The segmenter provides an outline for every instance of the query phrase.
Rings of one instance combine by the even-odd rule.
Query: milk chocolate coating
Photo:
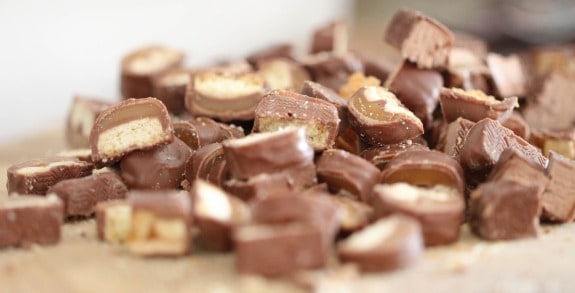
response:
[[[361,230],[353,234],[341,243],[338,248],[338,256],[341,262],[345,263],[350,262],[358,265],[361,271],[366,272],[379,272],[390,271],[404,268],[413,264],[422,257],[424,248],[420,224],[415,220],[402,215],[393,215],[368,226]],[[356,248],[349,244],[350,240],[358,234],[367,233],[366,232],[381,237],[380,242],[369,247]],[[377,231],[378,225],[385,221],[390,221],[394,223],[390,230],[381,231]]]
[[[178,68],[163,73],[153,80],[153,96],[156,97],[164,103],[169,112],[175,115],[181,114],[186,110],[185,103],[186,88],[189,81],[191,72],[187,69]]]
[[[575,181],[573,180],[575,173],[575,163],[561,156],[554,152],[550,152],[549,165],[545,173],[549,178],[549,182],[544,192],[542,197],[543,213],[543,217],[550,220],[563,223],[572,222],[575,218],[575,196],[572,194],[575,189]]]
[[[481,185],[471,194],[470,213],[471,218],[470,225],[472,232],[484,239],[491,240],[508,240],[529,237],[537,237],[539,228],[539,216],[541,208],[541,201],[537,194],[537,185],[525,185],[503,180],[501,181],[489,182]]]
[[[293,47],[291,44],[278,44],[264,49],[249,55],[246,59],[252,67],[257,68],[257,64],[263,61],[279,58],[285,58],[290,60],[294,60]]]
[[[415,115],[399,102],[394,95],[382,88],[370,86],[359,89],[350,99],[348,104],[349,116],[348,114],[349,123],[358,134],[362,140],[371,145],[381,145],[399,143],[416,137],[423,134],[423,124]],[[377,96],[377,100],[374,100],[374,96]]]
[[[81,96],[75,96],[68,113],[66,127],[66,138],[68,145],[73,148],[83,148],[89,146],[89,139],[92,128],[99,114],[108,107],[110,106],[110,103],[96,99],[88,98]]]
[[[53,186],[57,183],[63,180],[83,177],[91,174],[94,168],[94,164],[70,158],[62,158],[54,157],[52,158],[43,158],[24,162],[10,166],[7,171],[7,189],[8,193],[45,195],[49,188]]]
[[[489,53],[486,58],[486,62],[491,74],[495,87],[497,93],[500,97],[521,96],[525,95],[526,91],[526,82],[520,59],[517,55],[511,55],[506,57],[493,53]]]
[[[263,96],[255,110],[254,132],[263,132],[274,131],[291,126],[302,126],[306,128],[306,140],[313,146],[315,150],[323,150],[332,147],[339,129],[340,118],[339,118],[336,106],[328,102],[285,90],[274,90],[267,93]]]
[[[436,71],[427,69],[420,69],[413,64],[405,61],[398,66],[385,82],[385,87],[394,93],[400,101],[418,117],[422,121],[424,125],[428,127],[433,119],[432,115],[439,101],[439,92],[443,85],[443,79],[440,73]]]
[[[343,20],[336,20],[318,29],[313,33],[311,46],[310,53],[313,54],[321,52],[345,52],[347,48],[347,43],[348,39],[347,32],[347,23]]]
[[[216,171],[214,167],[218,165],[218,161],[219,162],[225,161],[224,153],[222,145],[219,143],[213,143],[200,148],[190,157],[186,163],[185,168],[185,178],[191,185],[195,180],[200,179],[208,180],[212,172]]]
[[[140,99],[131,99],[125,100],[108,108],[98,116],[91,133],[90,138],[90,145],[92,152],[92,160],[97,164],[101,164],[108,165],[122,158],[124,155],[136,150],[145,150],[173,141],[173,130],[170,116],[164,104],[156,98],[142,98]],[[141,127],[137,128],[129,124],[134,122]]]
[[[485,118],[489,118],[500,121],[502,123],[510,117],[515,107],[518,106],[518,101],[517,97],[508,97],[501,101],[491,101],[481,100],[472,96],[452,89],[442,88],[440,98],[441,107],[443,115],[447,122],[451,122],[460,117],[476,122]]]
[[[396,66],[395,61],[390,58],[386,58],[385,56],[373,56],[362,54],[360,58],[363,64],[366,77],[367,76],[371,76],[375,77],[381,81],[386,81]]]
[[[20,196],[4,197],[0,202],[0,248],[4,248],[12,246],[25,246],[33,243],[45,245],[59,243],[61,235],[61,226],[63,223],[63,204],[56,196],[50,195],[47,197],[25,196]]]
[[[513,112],[509,117],[503,124],[503,126],[511,130],[518,136],[524,139],[525,140],[529,141],[531,136],[531,130],[527,122],[519,112]]]
[[[394,183],[403,182],[418,186],[425,186],[430,187],[440,185],[448,186],[457,190],[462,195],[465,187],[465,179],[462,168],[459,163],[446,154],[432,150],[412,150],[398,154],[388,163],[386,169],[382,170],[380,182],[385,183]]]
[[[401,191],[388,188],[384,185],[376,185],[372,198],[372,205],[374,209],[375,216],[379,218],[391,215],[397,213],[411,217],[417,220],[421,225],[423,235],[426,246],[445,245],[455,242],[459,239],[459,235],[464,218],[465,204],[462,194],[453,189],[443,187],[430,189],[429,191],[422,188],[408,186],[401,190],[402,194],[391,194],[392,192]],[[440,199],[433,198],[433,195],[427,195],[430,191],[437,194],[443,194]],[[411,192],[417,193],[416,198],[411,198]],[[399,185],[405,185],[405,183],[399,183]]]
[[[143,210],[153,213],[155,216],[166,219],[182,219],[186,223],[191,224],[193,219],[192,214],[192,203],[187,192],[176,190],[165,190],[161,191],[143,190],[131,190],[128,194],[128,201],[131,205],[134,211]]]
[[[455,39],[454,40],[454,48],[460,48],[468,50],[479,57],[482,58],[486,57],[489,49],[486,40],[483,39],[475,35],[460,31],[455,31],[454,34]]]
[[[327,252],[323,244],[322,235],[318,229],[312,226],[300,223],[291,223],[289,224],[259,225],[250,225],[241,227],[234,231],[234,241],[236,249],[235,254],[235,264],[237,271],[241,274],[258,274],[268,276],[274,276],[291,273],[298,270],[319,268],[325,266],[327,259]]]
[[[330,191],[337,193],[338,191],[343,190],[355,195],[364,202],[368,202],[372,189],[379,179],[379,169],[364,159],[358,156],[342,150],[334,149],[323,151],[323,153],[317,162],[317,172],[319,181],[328,183]]]
[[[454,40],[453,34],[444,26],[436,20],[426,16],[419,12],[411,9],[404,8],[397,11],[392,18],[384,34],[384,41],[395,48],[399,49],[402,57],[415,63],[421,68],[426,68],[445,67],[448,62],[448,56],[453,44]]]
[[[426,145],[409,141],[409,143],[404,142],[404,143],[395,144],[373,147],[366,149],[361,152],[360,156],[370,162],[374,165],[381,170],[384,170],[390,160],[400,153],[405,151],[416,150],[427,150],[429,149]]]
[[[301,90],[301,94],[312,97],[329,102],[336,106],[340,120],[339,126],[341,131],[347,123],[347,101],[334,91],[333,90],[318,83],[309,80],[304,82]]]
[[[253,134],[240,139],[230,140],[223,142],[224,153],[233,177],[239,179],[247,179],[262,173],[269,173],[280,172],[285,169],[298,167],[304,165],[309,165],[313,160],[314,151],[311,146],[306,142],[304,129],[300,128],[294,129],[282,130],[270,133]]]
[[[545,174],[545,170],[542,166],[535,163],[527,158],[519,152],[511,148],[508,148],[503,151],[498,161],[493,168],[487,179],[489,181],[498,181],[502,180],[514,182],[518,184],[529,185],[535,185],[538,187],[537,196],[541,197],[547,186],[549,179]]]
[[[175,189],[179,188],[182,181],[185,177],[185,168],[187,160],[192,154],[192,150],[183,142],[177,138],[174,138],[173,142],[153,149],[141,151],[135,151],[123,157],[120,163],[121,175],[127,186],[137,189]]]
[[[106,173],[96,174],[82,178],[65,180],[58,183],[50,189],[50,193],[55,193],[61,199],[64,204],[64,213],[66,217],[75,216],[91,216],[94,212],[95,206],[100,202],[117,199],[125,199],[128,189],[119,176],[111,172]]]
[[[223,188],[228,192],[239,198],[247,201],[251,199],[261,199],[278,194],[293,191],[294,187],[290,181],[290,177],[285,173],[282,172],[276,173],[269,174],[263,173],[250,178],[247,180],[242,180],[234,179],[228,180],[223,183]]]
[[[187,120],[178,121],[173,123],[174,131],[175,136],[185,142],[192,150],[196,150],[204,146],[214,143],[218,143],[231,138],[239,138],[244,136],[243,131],[238,126],[230,126],[226,124],[219,123],[210,118],[204,117],[198,117]]]
[[[460,117],[454,121],[445,126],[444,130],[440,136],[439,142],[436,148],[442,151],[454,159],[459,162],[461,150],[466,143],[467,135],[475,123],[469,120]]]
[[[356,72],[363,72],[364,70],[361,60],[357,57],[351,54],[335,54],[324,52],[309,56],[303,63],[304,67],[308,70],[312,78],[312,80],[329,88],[337,92],[341,86],[346,83],[349,76]]]

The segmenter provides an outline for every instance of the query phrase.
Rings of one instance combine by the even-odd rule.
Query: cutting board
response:
[[[94,219],[64,224],[61,243],[51,246],[32,246],[26,249],[14,248],[0,250],[0,292],[266,292],[296,292],[304,289],[280,278],[273,280],[252,276],[238,276],[234,269],[234,257],[232,253],[216,253],[196,250],[190,256],[181,258],[143,258],[131,255],[119,246],[108,245],[97,240]],[[480,240],[469,233],[468,229],[464,224],[460,241],[452,245],[427,249],[422,260],[413,266],[393,273],[359,275],[347,274],[345,278],[323,277],[315,289],[325,292],[564,292],[575,291],[575,224],[543,226],[540,238],[505,242],[488,242]],[[65,148],[63,134],[60,128],[53,128],[0,146],[0,159],[2,196],[5,196],[6,168],[13,163],[32,158],[53,154]]]

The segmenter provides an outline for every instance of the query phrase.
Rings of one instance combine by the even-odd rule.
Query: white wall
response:
[[[105,0],[91,1],[59,0],[0,0],[0,120],[0,144],[18,136],[26,135],[53,125],[63,124],[72,96],[77,93],[100,97],[110,100],[118,99],[118,87],[119,59],[128,51],[143,45],[158,43],[185,50],[188,54],[188,65],[202,65],[216,58],[231,58],[244,56],[254,50],[276,42],[288,41],[298,43],[301,49],[307,48],[311,30],[335,17],[351,15],[351,0],[233,0],[177,1],[173,0],[153,1],[135,1]]]

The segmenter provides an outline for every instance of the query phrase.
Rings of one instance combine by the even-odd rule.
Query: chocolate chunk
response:
[[[73,148],[81,148],[89,146],[89,141],[90,133],[98,115],[110,105],[110,103],[97,99],[88,98],[81,96],[75,96],[68,112],[66,128],[66,139],[69,146]]]
[[[98,238],[103,241],[114,244],[123,243],[127,240],[131,232],[132,222],[132,206],[125,200],[112,200],[98,203],[95,208],[97,231]]]
[[[376,217],[384,217],[397,213],[412,217],[418,221],[421,225],[422,231],[426,246],[445,245],[458,241],[460,228],[464,218],[465,203],[461,192],[456,189],[440,185],[430,188],[425,188],[413,186],[405,183],[396,183],[394,184],[379,184],[375,186],[372,198],[372,204]]]
[[[254,110],[266,89],[265,82],[261,76],[255,73],[239,73],[237,74],[213,72],[208,71],[204,72],[198,72],[191,77],[191,81],[188,87],[185,100],[187,109],[194,115],[203,116],[207,116],[224,121],[241,120],[250,120],[254,118]]]
[[[477,56],[482,59],[487,56],[488,50],[488,46],[487,42],[483,39],[475,35],[460,31],[454,31],[454,38],[455,36],[453,47],[459,49],[464,49],[469,51],[473,54]]]
[[[293,92],[282,90],[274,90],[267,93],[263,96],[255,110],[254,132],[268,132],[277,130],[292,126],[305,128],[306,138],[307,140],[315,150],[323,150],[332,147],[339,129],[339,120],[337,109],[333,104],[322,100],[313,98]]]
[[[177,121],[173,123],[175,137],[177,137],[187,144],[193,151],[210,144],[221,142],[227,139],[234,138],[239,138],[244,136],[243,131],[240,127],[217,122],[212,119],[205,117],[199,117],[186,120]]]
[[[356,72],[349,76],[345,84],[340,87],[338,92],[340,96],[347,100],[363,86],[380,86],[382,81],[372,76],[366,76],[361,72]]]
[[[459,163],[446,154],[432,150],[411,150],[396,155],[388,164],[381,174],[380,182],[389,184],[394,183],[403,182],[418,186],[431,187],[441,185],[456,189],[461,195],[464,192],[465,182],[463,171]]]
[[[351,262],[357,264],[362,272],[376,272],[396,270],[407,267],[413,264],[422,257],[424,247],[420,224],[415,220],[402,215],[395,215],[382,219],[353,234],[338,245],[338,256],[341,262]]]
[[[359,55],[364,67],[364,71],[367,76],[373,76],[381,81],[385,81],[392,72],[396,66],[395,62],[390,58],[386,58],[386,56],[379,56],[381,55],[374,56],[364,54]]]
[[[178,256],[188,254],[191,248],[191,238],[192,206],[190,198],[186,191],[132,191],[129,195],[128,199],[132,207],[132,224],[130,234],[127,240],[127,246],[129,251],[137,255],[146,256]]]
[[[549,178],[549,182],[542,196],[543,217],[550,220],[564,223],[571,222],[575,219],[575,195],[572,190],[575,190],[575,181],[572,179],[575,174],[575,163],[551,151],[549,159],[549,165],[545,173]]]
[[[528,141],[530,140],[531,132],[531,130],[527,122],[519,112],[514,111],[508,119],[503,122],[503,126],[511,130],[518,136]]]
[[[170,113],[177,115],[186,111],[185,102],[186,88],[190,80],[191,70],[179,68],[177,69],[170,70],[163,73],[154,79],[153,86],[153,96],[156,97],[163,102]]]
[[[517,97],[510,97],[506,98],[502,101],[498,101],[494,97],[489,96],[478,90],[464,90],[455,88],[449,89],[442,87],[440,97],[440,103],[444,119],[448,122],[452,122],[460,117],[476,122],[482,119],[489,118],[500,121],[502,123],[510,117],[514,108],[519,107],[518,101]]]
[[[82,178],[65,180],[54,185],[49,191],[49,193],[54,193],[61,199],[64,204],[64,214],[66,217],[77,216],[91,216],[94,212],[96,205],[100,202],[117,199],[125,199],[128,189],[119,176],[112,172],[104,172],[106,173],[96,174]]]
[[[128,99],[112,106],[100,114],[93,127],[90,138],[90,145],[92,152],[92,160],[97,164],[109,165],[120,159],[131,151],[148,149],[173,141],[173,131],[169,114],[164,104],[156,98],[143,98],[141,99]]]
[[[185,167],[185,178],[189,184],[192,184],[195,180],[200,179],[208,180],[213,170],[215,172],[214,166],[218,165],[218,162],[225,161],[223,148],[220,143],[213,143],[200,148],[187,160]]]
[[[526,92],[526,83],[522,65],[518,56],[512,55],[506,57],[493,53],[489,53],[486,59],[487,65],[491,73],[492,78],[495,85],[496,92],[500,97],[523,96]]]
[[[302,88],[303,82],[310,79],[309,73],[299,64],[289,59],[277,58],[275,59],[267,59],[259,62],[257,67],[259,67],[257,73],[261,75],[271,90],[272,89],[281,89],[298,91]]]
[[[344,20],[336,20],[322,27],[315,31],[313,35],[311,48],[310,53],[313,54],[321,52],[334,52],[343,54],[347,52],[348,42],[348,33],[347,22]]]
[[[437,148],[445,153],[454,159],[459,162],[461,150],[465,144],[469,130],[476,124],[469,120],[460,117],[455,120],[447,125],[440,138]]]
[[[486,118],[477,123],[470,129],[460,154],[460,161],[463,167],[470,171],[481,172],[488,172],[499,159],[502,152],[507,148],[512,148],[530,160],[543,167],[547,166],[547,160],[539,150],[535,147],[515,134],[510,130],[502,126],[498,121]]]
[[[368,202],[372,189],[379,179],[379,169],[364,159],[356,155],[347,152],[343,150],[333,149],[325,150],[317,162],[317,174],[320,181],[328,184],[330,190],[336,193],[343,190],[356,196],[364,202]]]
[[[241,200],[228,194],[223,190],[205,181],[200,179],[195,181],[190,192],[194,205],[193,210],[194,214],[195,224],[199,231],[199,242],[205,247],[213,250],[222,251],[227,251],[231,249],[233,244],[231,236],[233,229],[241,225],[247,224],[251,219],[250,211],[247,205]]]
[[[481,185],[471,193],[470,214],[470,225],[472,232],[484,239],[491,240],[508,240],[529,237],[537,237],[539,228],[539,216],[541,208],[541,201],[537,194],[538,185],[525,185],[503,180],[501,181],[489,182]]]
[[[275,194],[279,194],[292,191],[294,190],[294,185],[290,182],[290,178],[286,173],[281,172],[270,174],[264,173],[251,177],[246,180],[233,179],[225,181],[223,184],[224,189],[235,196],[247,201],[251,199],[262,199]]]
[[[380,87],[372,86],[367,87],[363,87],[354,94],[350,99],[348,104],[350,124],[359,135],[362,140],[371,145],[379,145],[399,143],[416,137],[423,134],[423,125],[421,121],[396,98],[394,94]]]
[[[491,78],[489,70],[485,64],[483,56],[479,56],[467,49],[454,47],[451,51],[449,57],[449,63],[446,72],[445,86],[451,88],[461,88],[467,90],[479,90],[487,93],[491,93],[491,85],[488,80]]]
[[[314,152],[312,148],[307,142],[305,138],[305,132],[303,128],[291,128],[272,132],[253,134],[247,136],[243,138],[230,140],[223,142],[224,153],[230,169],[232,176],[239,179],[246,179],[259,174],[280,172],[286,169],[298,167],[312,163]]]
[[[384,40],[393,47],[399,49],[402,57],[415,63],[421,68],[428,68],[445,67],[448,62],[448,57],[454,41],[454,36],[447,28],[437,21],[414,10],[403,8],[395,13],[386,30],[384,36]]]
[[[503,180],[525,185],[534,185],[538,186],[537,196],[541,197],[549,181],[545,174],[545,170],[542,166],[535,163],[527,158],[519,152],[511,148],[509,148],[504,150],[501,154],[498,162],[496,163],[488,177],[487,181],[498,181]]]
[[[271,59],[282,58],[293,60],[294,58],[293,50],[293,46],[289,44],[277,44],[279,45],[274,45],[254,53],[245,59],[255,68],[257,68],[258,63]]]
[[[340,230],[339,234],[346,236],[365,227],[371,222],[373,211],[372,207],[367,204],[351,198],[343,196],[330,196],[329,199],[334,203],[337,208],[338,212],[339,226]]]
[[[57,183],[63,180],[83,177],[91,174],[95,166],[91,163],[71,158],[63,158],[53,157],[33,160],[24,162],[10,166],[7,171],[7,189],[8,193],[45,195],[49,188],[53,186]]]
[[[181,183],[185,178],[185,169],[187,160],[192,154],[192,150],[183,142],[177,138],[174,138],[173,142],[148,150],[135,151],[123,157],[120,163],[121,175],[127,186],[137,189],[176,189],[180,187]]]
[[[430,149],[425,145],[411,140],[397,144],[386,145],[368,148],[364,150],[360,153],[360,156],[370,162],[382,171],[386,167],[388,162],[392,159],[398,154],[405,151],[414,150],[426,150]]]
[[[304,269],[313,269],[325,266],[328,258],[328,252],[323,244],[322,235],[318,229],[308,224],[300,223],[266,225],[262,224],[242,226],[234,231],[235,255],[235,264],[237,271],[241,274],[257,274],[271,276],[285,274]]]
[[[334,148],[341,149],[349,152],[353,154],[359,154],[363,150],[370,147],[364,141],[360,139],[360,135],[356,132],[352,126],[347,123],[345,123],[341,129],[340,127],[340,132],[336,138]]]
[[[345,54],[337,54],[322,52],[308,57],[301,62],[309,72],[312,78],[312,80],[325,86],[335,91],[339,91],[340,87],[346,82],[350,75],[356,72],[363,72],[363,64],[359,58],[349,53]]]
[[[45,197],[31,196],[14,196],[8,197],[4,196],[0,201],[0,248],[4,248],[12,246],[25,246],[33,243],[45,245],[59,243],[61,235],[61,226],[63,222],[63,204],[55,195],[49,195]]]
[[[181,66],[185,55],[181,52],[173,49],[157,46],[152,46],[137,50],[124,57],[121,64],[121,94],[124,99],[135,98],[142,98],[149,97],[154,95],[154,87],[153,83],[156,76],[158,76],[167,71]]]
[[[304,81],[301,91],[301,94],[312,97],[329,102],[335,105],[337,109],[340,120],[340,130],[343,129],[344,124],[347,124],[347,100],[343,99],[341,96],[331,89],[320,84],[312,81]]]

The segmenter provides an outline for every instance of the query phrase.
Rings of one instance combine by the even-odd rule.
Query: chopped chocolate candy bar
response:
[[[154,87],[152,96],[156,97],[163,102],[170,113],[177,115],[186,111],[185,102],[186,88],[190,80],[191,71],[187,69],[178,68],[163,73],[154,79],[153,87]]]
[[[141,150],[132,152],[123,157],[120,163],[121,174],[122,178],[130,188],[141,189],[176,189],[180,187],[182,182],[185,178],[185,169],[187,160],[192,154],[192,150],[183,142],[176,137],[171,143],[148,150]]]
[[[67,142],[70,147],[77,148],[89,147],[89,139],[92,128],[99,114],[108,107],[110,106],[110,103],[96,99],[86,98],[82,96],[75,96],[67,116],[66,135]]]
[[[464,218],[465,204],[463,196],[459,190],[441,185],[430,188],[425,188],[413,186],[405,183],[396,183],[394,184],[379,184],[375,186],[372,198],[372,204],[376,217],[383,217],[398,213],[415,218],[421,225],[422,231],[426,246],[443,245],[449,244],[457,241],[459,237],[460,228]]]
[[[472,192],[470,206],[470,225],[473,232],[480,237],[489,240],[508,240],[526,237],[537,237],[539,229],[539,217],[541,209],[541,200],[537,194],[538,186],[519,184],[514,182],[502,180],[493,182],[484,183]]]
[[[8,193],[28,194],[44,195],[50,187],[63,180],[83,177],[91,174],[95,166],[91,163],[71,158],[64,158],[54,157],[52,158],[47,158],[32,160],[13,165],[7,169],[7,189]]]
[[[173,49],[157,46],[152,46],[137,50],[124,57],[121,66],[121,91],[123,99],[136,98],[142,98],[149,97],[154,95],[154,78],[160,75],[167,71],[181,66],[184,58],[184,54]]]
[[[61,232],[61,226],[63,222],[63,204],[56,195],[49,195],[45,197],[31,196],[3,196],[0,202],[0,248],[4,248],[12,246],[23,246],[35,243],[38,244],[54,244],[60,242]]]
[[[511,130],[518,136],[525,140],[529,141],[531,136],[531,130],[527,122],[523,117],[523,115],[518,112],[514,111],[508,119],[503,122],[503,126]]]
[[[372,207],[365,203],[343,196],[330,196],[329,199],[334,203],[337,208],[338,212],[340,234],[344,235],[348,235],[365,227],[371,222],[373,211]]]
[[[493,97],[489,96],[478,90],[464,90],[455,88],[449,89],[442,87],[440,97],[441,107],[444,119],[448,122],[452,122],[461,117],[471,121],[476,122],[485,118],[489,118],[500,121],[502,123],[510,117],[514,108],[519,107],[518,101],[517,97],[508,97],[501,101],[497,100]]]
[[[575,180],[572,179],[575,174],[575,162],[569,160],[554,152],[550,153],[549,165],[546,171],[549,181],[542,197],[543,213],[543,217],[550,220],[564,223],[571,222],[575,219],[575,193],[572,191],[575,190]]]
[[[395,13],[385,32],[384,39],[390,45],[400,50],[401,56],[415,63],[421,68],[441,68],[446,66],[448,62],[448,57],[454,41],[454,36],[447,28],[437,21],[417,11],[404,8]]]
[[[246,58],[247,62],[256,69],[257,65],[261,62],[272,59],[283,58],[290,60],[294,60],[293,46],[289,44],[277,44],[279,45],[274,45],[254,53]]]
[[[454,159],[459,162],[460,160],[460,154],[461,150],[465,144],[466,138],[468,133],[471,128],[475,123],[469,120],[460,117],[455,120],[447,125],[444,130],[441,136],[440,135],[440,140],[436,148],[442,151]]]
[[[446,74],[445,86],[451,88],[461,88],[467,90],[480,90],[487,93],[491,92],[491,86],[489,83],[490,73],[487,67],[484,63],[483,57],[477,55],[468,49],[460,48],[453,48],[450,53],[449,58],[449,62]]]
[[[509,147],[502,152],[498,161],[493,168],[487,179],[489,181],[497,181],[504,180],[514,182],[518,184],[529,185],[537,185],[538,187],[537,195],[541,197],[548,184],[549,178],[545,175],[545,170],[542,166],[535,163],[527,158],[519,152]]]
[[[270,89],[281,89],[298,91],[302,88],[303,82],[310,79],[308,72],[299,64],[291,60],[287,59],[278,58],[276,59],[264,60],[258,63],[258,73],[263,77]]]
[[[376,222],[353,234],[338,245],[338,256],[340,260],[345,263],[350,262],[357,264],[362,272],[372,272],[389,271],[403,268],[413,264],[422,257],[423,253],[424,247],[420,224],[414,219],[401,215],[395,215],[381,219]]]
[[[116,244],[125,242],[130,235],[132,226],[132,207],[126,200],[114,200],[112,201],[101,202],[97,204],[95,209],[97,229],[97,234],[99,239],[108,243]]]
[[[315,31],[313,35],[311,48],[310,53],[314,54],[321,52],[334,52],[342,54],[347,52],[348,42],[348,33],[347,22],[344,20],[336,20],[322,27]]]
[[[49,193],[54,193],[64,202],[64,213],[66,217],[77,216],[91,216],[94,212],[95,206],[100,202],[117,199],[125,199],[128,189],[120,177],[116,174],[112,172],[105,172],[100,174],[96,174],[81,178],[64,180],[54,185],[49,191]]]
[[[279,194],[292,191],[295,189],[287,173],[282,172],[269,174],[264,173],[251,177],[247,180],[231,179],[223,183],[223,188],[228,192],[244,200],[257,199],[262,199],[275,194]]]
[[[336,106],[328,102],[285,90],[273,90],[263,96],[255,110],[255,119],[253,129],[256,132],[267,132],[274,131],[292,126],[304,128],[307,140],[315,150],[324,150],[332,147],[339,129],[339,118]]]
[[[213,143],[200,148],[187,160],[185,168],[185,178],[189,184],[193,184],[195,180],[200,179],[209,180],[211,173],[216,171],[215,167],[221,162],[225,161],[223,148],[220,143]],[[216,184],[216,182],[210,182]]]
[[[243,129],[240,127],[233,125],[229,125],[217,122],[212,119],[205,117],[199,117],[186,120],[181,120],[173,123],[174,131],[174,135],[187,144],[193,151],[210,144],[221,142],[227,139],[234,138],[239,138],[244,136]]]
[[[337,54],[322,52],[308,57],[301,62],[311,75],[312,80],[325,86],[335,91],[339,91],[340,88],[354,72],[364,72],[362,61],[357,57],[349,53],[343,54]]]
[[[266,89],[265,81],[261,76],[255,73],[238,73],[234,74],[209,71],[195,73],[191,78],[191,81],[187,89],[185,101],[186,107],[192,114],[200,116],[207,116],[224,121],[239,120],[250,120],[254,118],[254,110]]]
[[[382,81],[372,76],[366,76],[361,72],[357,72],[349,76],[346,83],[341,86],[338,93],[342,97],[347,100],[356,92],[363,86],[380,86]]]
[[[312,97],[329,102],[335,105],[337,109],[340,120],[340,130],[343,129],[344,124],[347,124],[348,111],[347,108],[347,100],[343,99],[341,96],[331,89],[320,84],[312,81],[304,81],[301,91],[301,94]]]
[[[423,134],[423,125],[420,119],[409,110],[398,100],[394,94],[381,87],[373,86],[367,86],[360,89],[351,97],[348,104],[349,116],[349,121],[354,130],[359,134],[361,139],[367,143],[373,145],[379,145],[399,143],[416,137]]]
[[[129,99],[114,105],[107,109],[98,116],[91,133],[90,140],[90,144],[92,152],[92,160],[97,164],[110,165],[132,151],[149,149],[173,141],[173,131],[169,114],[164,104],[156,98],[143,98],[141,99]]]
[[[486,59],[487,65],[490,71],[495,87],[496,92],[500,97],[523,96],[526,92],[526,83],[521,63],[518,56],[512,55],[506,57],[493,53],[489,53]]]
[[[368,148],[362,151],[360,154],[361,157],[367,160],[381,170],[384,170],[390,160],[400,153],[405,151],[414,150],[427,150],[429,149],[426,145],[412,141],[413,140],[409,140],[402,143],[396,144],[386,145]]]

